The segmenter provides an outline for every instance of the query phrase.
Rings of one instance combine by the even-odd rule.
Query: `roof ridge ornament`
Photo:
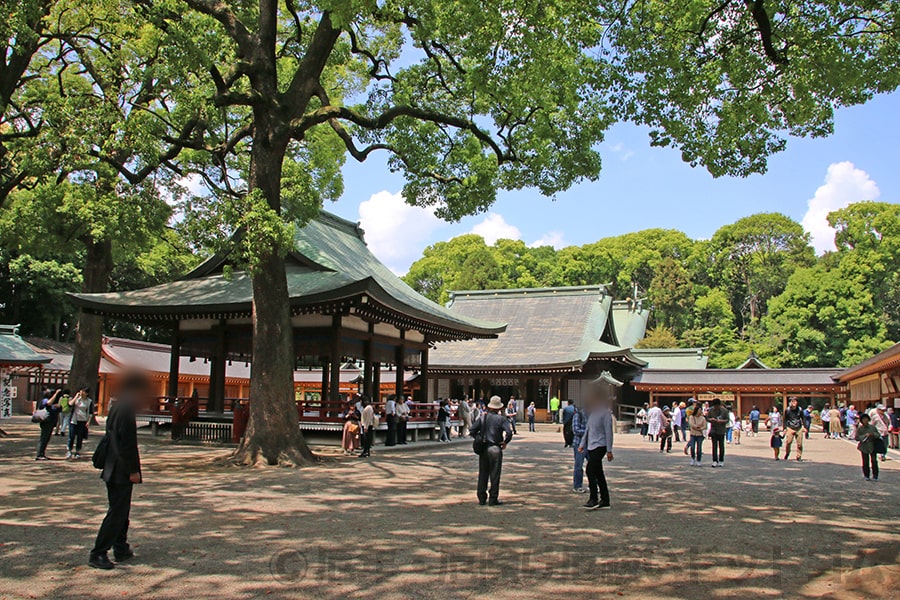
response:
[[[591,381],[591,385],[597,385],[604,384],[611,385],[615,387],[622,387],[624,383],[615,378],[608,370],[604,370],[597,378]]]

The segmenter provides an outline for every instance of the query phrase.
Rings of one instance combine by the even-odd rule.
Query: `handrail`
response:
[[[155,397],[149,408],[139,412],[143,414],[164,415],[171,415],[173,424],[186,423],[197,418],[201,412],[206,412],[210,398],[196,396],[164,396]],[[345,400],[309,400],[302,399],[297,401],[298,422],[340,423],[348,404]],[[409,422],[436,422],[439,410],[439,405],[432,403],[412,403],[410,407]],[[249,419],[250,402],[249,398],[226,398],[224,404],[232,412],[235,422]],[[373,405],[376,414],[385,417],[385,403],[376,401]],[[455,421],[455,407],[451,407],[451,421]],[[241,434],[246,426],[246,420],[241,425]]]

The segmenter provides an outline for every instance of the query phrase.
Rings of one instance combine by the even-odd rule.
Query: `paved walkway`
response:
[[[581,511],[585,497],[570,492],[569,454],[553,426],[518,436],[505,457],[502,507],[478,507],[474,501],[475,458],[468,443],[424,445],[421,450],[377,454],[370,460],[342,457],[310,469],[246,469],[219,465],[222,449],[176,446],[160,438],[141,436],[145,482],[136,490],[131,535],[138,560],[107,573],[86,567],[87,552],[105,508],[104,489],[88,460],[33,462],[36,426],[17,423],[3,426],[13,435],[0,441],[0,598],[229,598],[234,597],[315,598],[685,598],[900,598],[900,490],[900,460],[886,462],[880,483],[863,482],[854,446],[840,441],[810,439],[804,463],[773,461],[766,436],[727,449],[726,469],[692,468],[680,451],[662,455],[635,434],[618,436],[615,461],[606,467],[613,495],[613,511]],[[62,458],[61,438],[53,438],[48,455]]]

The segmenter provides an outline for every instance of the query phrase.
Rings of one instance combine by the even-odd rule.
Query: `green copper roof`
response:
[[[32,350],[24,340],[18,336],[17,330],[19,326],[4,325],[0,325],[0,366],[34,366],[49,363],[51,359],[43,356]]]
[[[510,290],[464,291],[451,293],[450,308],[458,315],[482,320],[508,322],[507,330],[496,339],[458,342],[437,347],[429,356],[432,371],[458,372],[551,371],[580,369],[589,359],[618,359],[635,366],[643,366],[643,362],[633,356],[629,349],[601,341],[608,327],[613,302],[604,285],[594,286]]]
[[[636,304],[630,301],[614,301],[611,314],[613,328],[618,345],[627,348],[632,348],[645,337],[647,324],[650,313],[648,309],[643,309],[640,302]]]
[[[461,316],[421,296],[396,276],[371,253],[358,226],[323,211],[320,216],[296,231],[293,250],[287,260],[287,280],[291,305],[295,312],[315,312],[329,308],[336,310],[351,306],[360,315],[434,333],[439,338],[492,337],[504,330],[505,325]],[[180,280],[140,290],[99,294],[72,294],[75,303],[92,312],[120,318],[146,320],[208,317],[227,318],[251,314],[252,282],[246,272],[236,271],[226,278],[222,268],[230,261],[226,252],[212,257]]]
[[[705,353],[703,348],[656,348],[650,349],[638,348],[633,351],[638,358],[648,363],[646,369],[703,369],[707,368],[709,358]]]

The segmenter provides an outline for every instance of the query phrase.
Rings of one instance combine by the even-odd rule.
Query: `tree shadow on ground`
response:
[[[134,595],[161,598],[252,597],[383,598],[526,598],[630,596],[648,598],[814,597],[830,584],[848,592],[853,573],[865,573],[868,588],[880,589],[877,577],[897,588],[899,497],[894,485],[865,485],[850,466],[823,462],[776,464],[762,457],[736,456],[725,469],[690,468],[680,456],[660,455],[644,445],[622,448],[607,469],[613,494],[613,511],[582,511],[584,496],[571,493],[570,451],[561,449],[557,436],[517,437],[504,458],[503,507],[480,507],[473,501],[476,458],[466,445],[384,456],[377,451],[371,460],[351,458],[304,470],[231,468],[215,462],[222,450],[175,446],[142,436],[146,483],[136,488],[131,535],[139,560],[108,573],[92,570],[83,564],[106,505],[102,484],[88,462],[30,462],[21,439],[0,446],[2,484],[0,570],[1,596],[89,598]],[[885,470],[896,478],[898,470],[892,465]]]

